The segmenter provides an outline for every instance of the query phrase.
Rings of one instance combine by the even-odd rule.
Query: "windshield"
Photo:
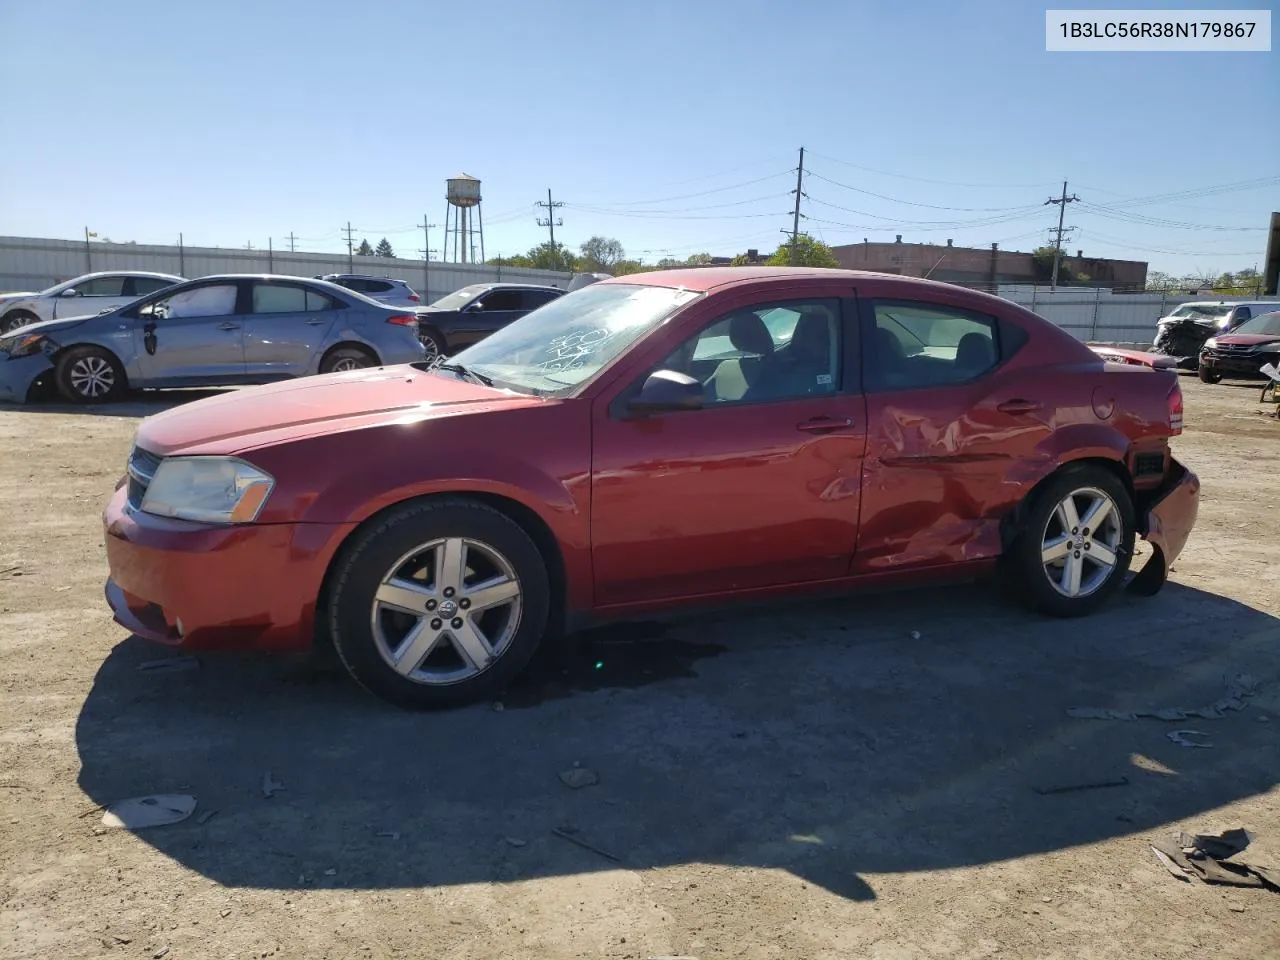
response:
[[[1231,311],[1232,307],[1228,305],[1214,304],[1204,304],[1188,303],[1180,306],[1172,312],[1171,317],[1176,318],[1211,319],[1217,319],[1227,316]]]
[[[1236,328],[1232,333],[1237,334],[1280,335],[1280,311],[1275,311],[1257,316]]]
[[[460,289],[433,302],[430,306],[437,308],[449,310],[457,310],[464,306],[489,287],[484,284],[475,284]]]
[[[452,360],[494,380],[496,385],[546,396],[567,396],[676,310],[700,296],[697,292],[669,287],[598,283],[561,297],[541,307],[456,355]]]

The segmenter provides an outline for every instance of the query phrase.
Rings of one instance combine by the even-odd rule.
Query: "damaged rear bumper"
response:
[[[0,402],[25,403],[33,385],[53,370],[53,363],[43,352],[15,359],[9,358],[0,352]]]
[[[1129,589],[1143,595],[1155,595],[1167,581],[1169,571],[1184,547],[1197,518],[1200,495],[1200,482],[1197,476],[1178,461],[1171,459],[1165,482],[1148,496],[1141,498],[1138,504],[1138,533],[1152,545],[1152,555],[1143,568],[1129,583]]]

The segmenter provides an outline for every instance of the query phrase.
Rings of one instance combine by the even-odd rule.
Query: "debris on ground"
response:
[[[1177,722],[1189,719],[1222,719],[1227,712],[1244,710],[1246,699],[1255,695],[1258,687],[1258,681],[1249,674],[1224,676],[1227,694],[1212,705],[1194,708],[1166,708],[1138,710],[1125,710],[1089,707],[1070,707],[1066,712],[1069,717],[1079,719],[1132,721],[1139,719],[1156,719],[1168,722]]]
[[[196,801],[193,796],[181,794],[164,794],[125,799],[112,804],[106,809],[101,822],[106,827],[133,830],[174,824],[189,818],[196,808]]]
[[[201,663],[197,658],[188,656],[177,656],[147,661],[140,664],[137,669],[142,672],[164,673],[185,672],[199,669]]]
[[[506,837],[505,840],[508,845],[515,847],[523,847],[527,845],[527,841],[513,837]]]
[[[1167,738],[1178,746],[1189,748],[1210,748],[1214,745],[1210,742],[1197,742],[1187,738],[1192,737],[1205,737],[1209,735],[1202,731],[1187,729],[1183,729],[1170,732],[1166,734]]]
[[[1280,870],[1232,860],[1231,858],[1244,851],[1252,840],[1251,834],[1245,829],[1235,828],[1216,835],[1192,835],[1181,832],[1174,841],[1158,841],[1150,846],[1161,865],[1175,878],[1188,882],[1198,880],[1206,884],[1250,888],[1269,889],[1274,892],[1280,892]]]
[[[1070,784],[1047,787],[1038,787],[1034,790],[1042,795],[1060,794],[1115,787],[1125,786],[1129,784],[1128,778],[1122,776],[1115,779],[1100,781]]]
[[[593,853],[615,862],[622,862],[621,858],[594,845],[577,836],[577,829],[570,827],[553,828],[551,832],[555,835]]]
[[[153,953],[153,960],[160,960],[170,952],[170,946],[164,946]]]
[[[283,784],[273,779],[270,770],[264,773],[262,780],[262,791],[265,798],[271,799],[275,793],[285,789]]]
[[[576,767],[559,773],[559,778],[564,784],[572,789],[578,789],[599,783],[598,775],[590,769]]]
[[[11,579],[23,576],[25,572],[20,564],[14,564],[0,569],[0,580]]]

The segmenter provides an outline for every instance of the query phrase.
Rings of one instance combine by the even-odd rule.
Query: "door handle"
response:
[[[997,410],[1003,413],[1015,415],[1023,415],[1035,412],[1041,409],[1042,405],[1041,402],[1024,399],[1012,399],[1003,402],[997,405]]]
[[[853,426],[853,418],[837,418],[821,417],[805,421],[797,425],[797,429],[804,432],[819,433],[829,432]]]
[[[225,331],[236,330],[240,328],[239,324],[225,322],[218,325],[217,329]]]

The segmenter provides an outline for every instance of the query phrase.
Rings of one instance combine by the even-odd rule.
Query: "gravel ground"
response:
[[[594,631],[559,660],[546,659],[504,703],[421,717],[387,709],[341,678],[300,660],[204,657],[193,672],[140,672],[139,664],[169,654],[128,636],[109,619],[100,590],[106,571],[98,515],[120,471],[137,418],[162,406],[146,400],[91,414],[51,407],[0,410],[0,684],[0,953],[7,958],[191,957],[712,958],[1089,958],[1274,957],[1280,955],[1280,893],[1180,883],[1159,867],[1148,845],[1175,832],[1248,827],[1256,837],[1244,860],[1280,865],[1280,422],[1259,416],[1258,388],[1184,381],[1188,425],[1175,450],[1205,482],[1199,525],[1166,590],[1155,600],[1124,599],[1088,621],[1052,622],[1022,613],[986,586],[804,603]],[[1200,707],[1224,696],[1224,676],[1242,673],[1259,681],[1258,693],[1223,719],[1176,723],[1069,719],[1068,707]],[[186,822],[136,833],[102,828],[98,804],[155,792],[192,793],[200,806]],[[1184,726],[1205,731],[1212,748],[1183,749],[1165,735]],[[1123,786],[1052,795],[1045,787],[1124,779]],[[571,789],[559,775],[575,770],[595,783]]]

